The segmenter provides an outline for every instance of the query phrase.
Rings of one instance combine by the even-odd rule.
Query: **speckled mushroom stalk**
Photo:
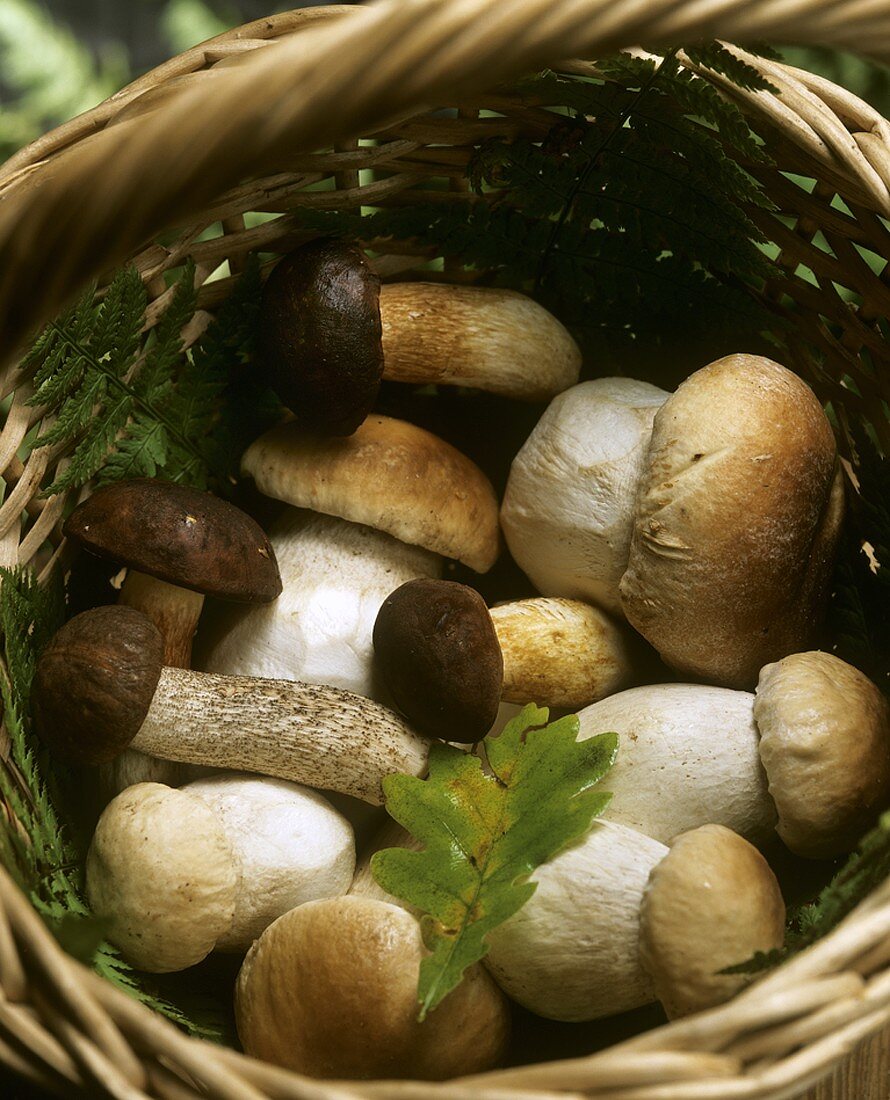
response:
[[[396,704],[420,732],[443,739],[469,743],[481,739],[493,727],[501,701],[573,709],[618,689],[630,677],[630,657],[622,635],[601,611],[575,600],[533,599],[504,604],[489,611],[481,595],[471,587],[450,581],[417,578],[391,592],[380,608],[374,628],[375,661]]]
[[[279,261],[264,289],[260,320],[260,349],[265,368],[278,394],[308,430],[324,434],[350,435],[372,409],[382,377],[397,382],[467,386],[530,401],[546,400],[577,381],[582,354],[566,329],[545,309],[526,296],[513,291],[417,282],[382,286],[359,249],[339,241],[321,240],[302,246]]]
[[[163,667],[161,634],[145,615],[121,606],[98,608],[78,615],[60,629],[41,656],[35,678],[34,715],[38,734],[54,751],[89,764],[109,760],[128,747],[165,759],[264,774],[348,794],[375,804],[382,802],[381,779],[394,771],[421,776],[426,768],[428,745],[393,712],[365,698],[334,688],[288,681],[221,676]]]

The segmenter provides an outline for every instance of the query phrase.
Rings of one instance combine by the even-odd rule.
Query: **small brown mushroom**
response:
[[[289,504],[364,524],[388,533],[405,542],[460,561],[479,572],[486,572],[496,561],[500,543],[497,499],[491,483],[473,462],[442,439],[410,423],[374,414],[349,438],[324,438],[308,435],[295,420],[278,425],[252,443],[242,458],[242,473],[253,478],[260,492]]]
[[[371,898],[348,896],[308,902],[292,910],[270,925],[249,951],[237,980],[235,999],[237,1032],[248,1055],[313,1077],[354,1079],[407,1077],[432,1081],[482,1071],[496,1065],[506,1053],[510,1016],[505,999],[481,966],[473,966],[462,981],[421,1024],[418,1020],[417,990],[419,967],[425,952],[418,920],[400,908]]]
[[[751,981],[750,975],[721,973],[724,969],[747,961],[757,952],[767,952],[781,947],[784,941],[785,907],[777,880],[765,859],[752,845],[722,825],[706,825],[675,838],[667,855],[652,869],[640,911],[640,958],[653,981],[656,993],[671,1019],[723,1003]]]
[[[163,759],[255,772],[352,795],[377,805],[382,802],[381,778],[393,772],[424,774],[429,746],[388,708],[341,689],[286,681],[212,675],[162,666],[162,637],[148,617],[128,607],[108,606],[81,613],[60,628],[38,661],[33,694],[35,729],[50,749],[79,762],[98,763],[112,759],[128,746]]]
[[[279,262],[266,284],[262,300],[259,335],[261,355],[274,389],[306,429],[324,434],[349,435],[362,423],[374,404],[381,378],[402,382],[469,386],[526,400],[546,400],[577,382],[581,361],[580,351],[567,330],[547,311],[527,296],[508,290],[421,283],[382,285],[359,249],[337,240],[316,240],[300,247]]]
[[[115,483],[99,489],[73,510],[63,526],[64,534],[91,553],[127,566],[129,571],[118,601],[148,614],[159,628],[165,641],[165,664],[186,668],[191,664],[191,645],[206,595],[243,603],[267,603],[278,597],[282,587],[274,552],[260,525],[238,508],[210,494],[160,479],[143,478]]]
[[[621,634],[602,612],[578,601],[546,598],[518,601],[488,610],[480,594],[468,586],[448,581],[417,578],[395,589],[381,606],[374,628],[375,661],[397,705],[419,731],[451,741],[475,742],[483,737],[494,723],[500,701],[537,704],[574,710],[619,689],[631,674],[629,656]]]
[[[503,684],[503,660],[491,617],[480,594],[468,586],[448,581],[417,579],[402,585],[385,600],[378,613],[373,632],[375,659],[397,706],[425,734],[451,741],[471,743],[483,738],[496,718]]]

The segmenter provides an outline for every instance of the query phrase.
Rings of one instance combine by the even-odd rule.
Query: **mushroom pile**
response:
[[[218,497],[154,478],[99,488],[66,518],[64,534],[81,549],[127,570],[117,600],[75,614],[42,651],[34,678],[33,725],[52,753],[102,774],[103,804],[86,861],[86,893],[109,938],[136,968],[160,973],[195,966],[214,951],[245,955],[234,994],[238,1032],[246,1052],[314,1077],[442,1078],[488,1070],[506,1056],[513,1002],[554,1021],[588,1021],[660,1000],[670,1018],[724,1002],[752,978],[726,969],[783,945],[786,902],[769,860],[783,846],[800,859],[830,859],[849,851],[890,800],[890,712],[886,698],[861,672],[818,647],[845,500],[832,429],[815,395],[794,373],[763,357],[735,354],[699,369],[672,394],[628,377],[579,382],[582,355],[568,331],[539,304],[516,292],[431,282],[383,285],[357,247],[329,240],[309,242],[277,263],[264,289],[258,332],[262,374],[288,411],[241,455],[241,472],[270,527]],[[416,843],[374,809],[370,828],[351,800],[380,808],[387,775],[426,776],[432,743],[446,741],[468,752],[527,702],[579,716],[579,739],[617,732],[618,760],[603,784],[613,795],[604,818],[534,872],[531,900],[488,935],[489,953],[421,1024],[418,1020],[417,975],[426,951],[418,914],[384,893],[368,872],[375,849]],[[503,478],[421,425],[380,412],[380,396],[396,386],[454,386],[541,405],[541,416]],[[487,581],[504,543],[529,584],[509,590]]]

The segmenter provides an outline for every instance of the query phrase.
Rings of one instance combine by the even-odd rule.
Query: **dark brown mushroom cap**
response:
[[[396,704],[421,735],[470,744],[484,737],[497,716],[503,681],[503,657],[485,600],[472,588],[455,582],[417,578],[399,587],[383,603],[376,619],[373,637],[376,664]]]
[[[75,616],[57,632],[38,660],[32,695],[33,717],[37,734],[52,751],[81,763],[96,764],[110,761],[123,751],[141,728],[155,692],[163,666],[163,638],[149,618],[133,608],[115,605],[96,608]]]
[[[281,593],[282,586],[273,549],[262,529],[251,517],[233,505],[207,493],[160,479],[145,478],[119,482],[97,490],[71,513],[64,525],[64,534],[98,556],[117,561],[159,579],[210,596],[240,602],[271,602]]]
[[[379,305],[380,281],[358,248],[334,240],[320,240],[304,245],[284,257],[274,269],[265,286],[260,309],[258,341],[261,358],[272,388],[301,424],[316,433],[344,436],[352,434],[373,408],[383,372],[382,332]]]

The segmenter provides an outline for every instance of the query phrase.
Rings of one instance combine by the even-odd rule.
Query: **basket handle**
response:
[[[383,127],[385,123],[463,94],[481,90],[571,56],[595,57],[632,44],[658,45],[720,37],[734,41],[791,41],[826,43],[890,58],[890,6],[882,0],[424,0],[381,0],[314,23],[268,48],[247,52],[239,63],[214,70],[214,78],[195,80],[148,112],[90,134],[53,157],[12,176],[0,194],[0,357],[9,357],[32,328],[53,315],[93,277],[117,265],[165,227],[186,222],[219,193],[274,164],[279,151],[304,152]]]

